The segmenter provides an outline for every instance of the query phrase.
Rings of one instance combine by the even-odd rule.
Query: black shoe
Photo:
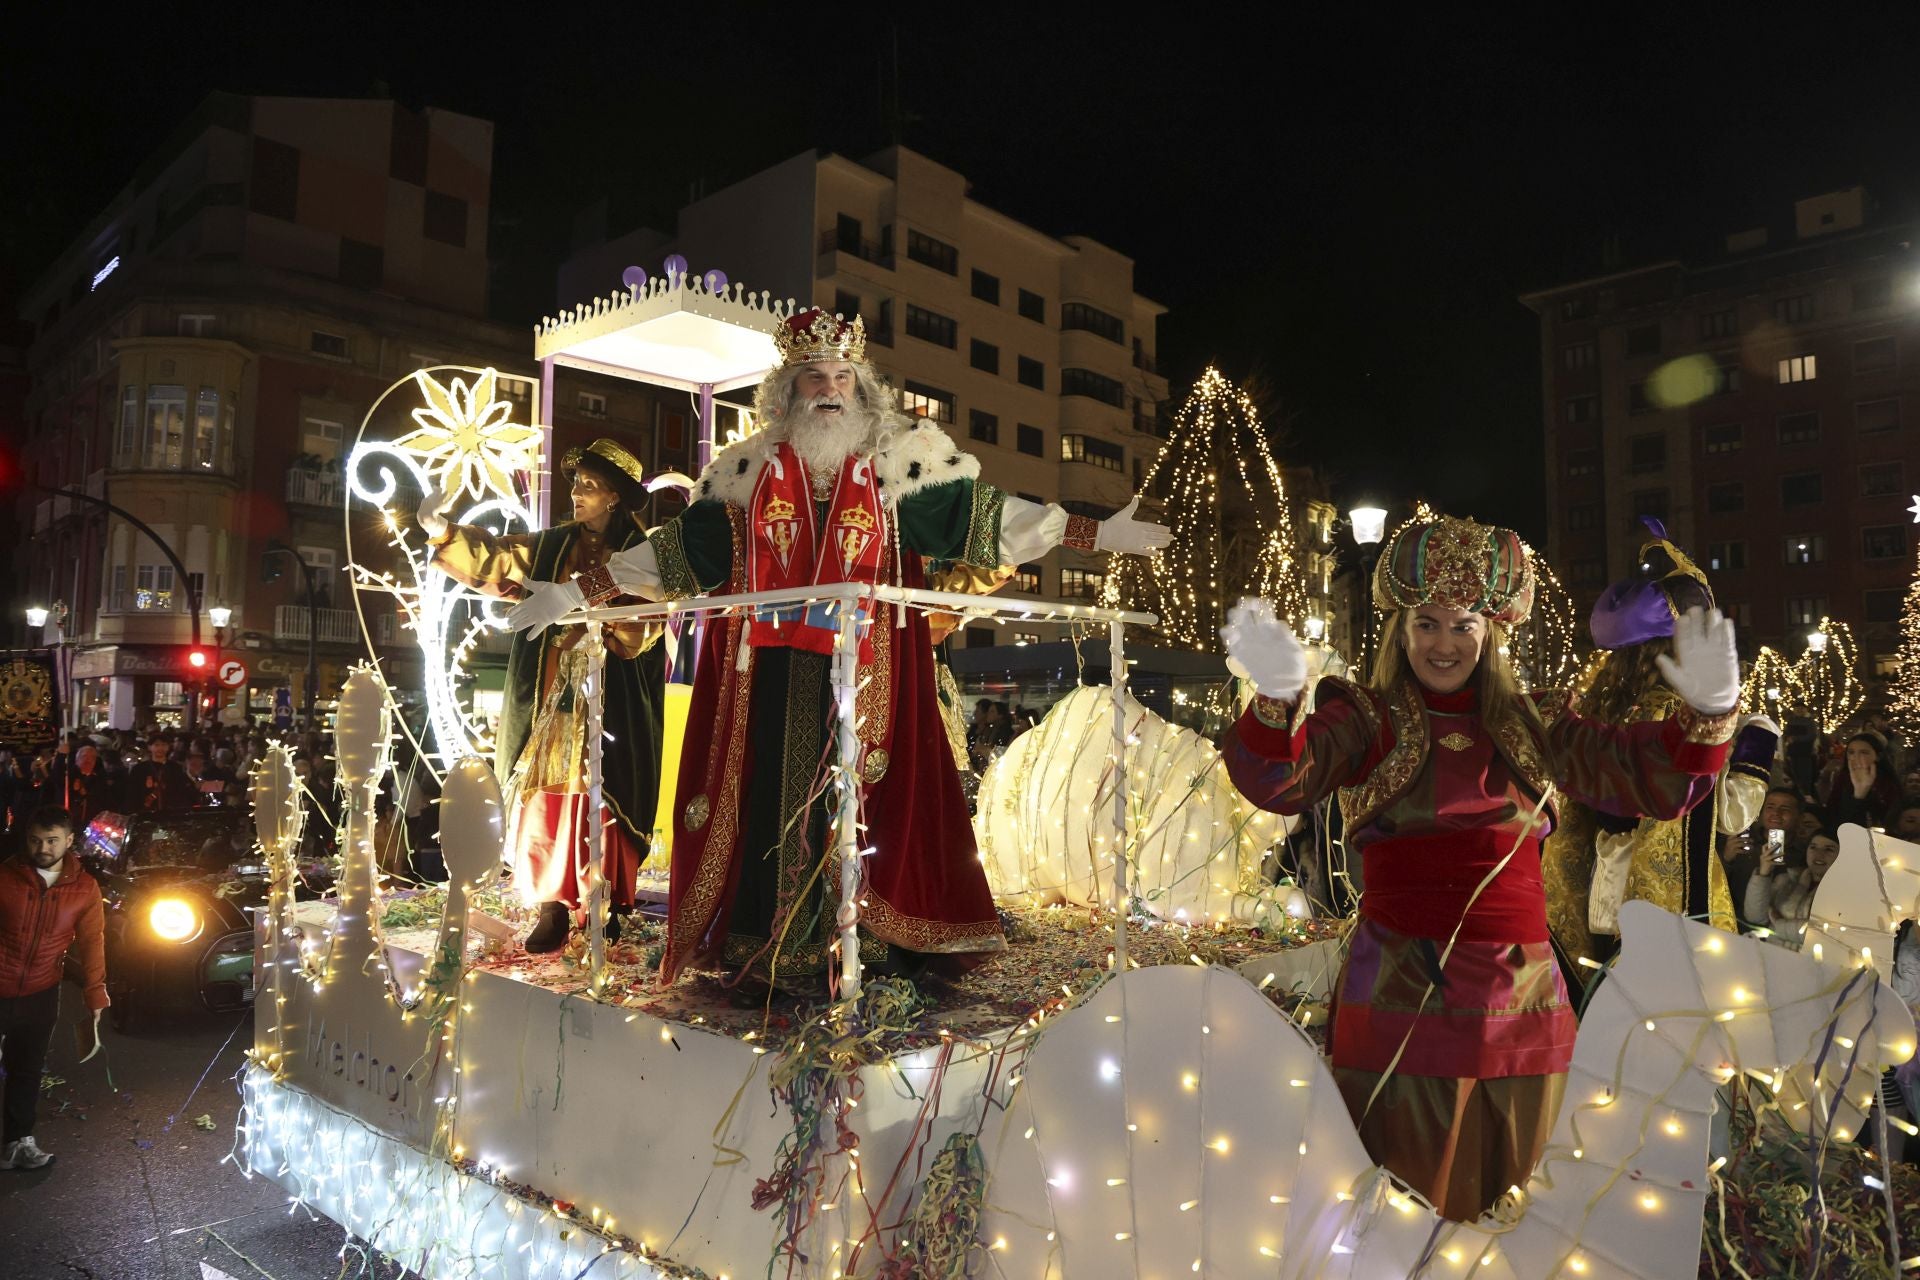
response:
[[[537,922],[522,944],[529,954],[545,954],[558,951],[565,946],[571,927],[570,913],[565,903],[555,902],[540,903],[540,914]]]
[[[607,943],[612,944],[618,943],[622,937],[624,917],[629,913],[628,908],[610,907],[604,929],[604,936]]]

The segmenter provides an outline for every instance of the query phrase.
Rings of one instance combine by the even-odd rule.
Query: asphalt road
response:
[[[76,990],[63,990],[63,1024],[55,1038],[48,1073],[63,1079],[45,1088],[35,1136],[56,1161],[37,1172],[0,1171],[0,1273],[8,1280],[225,1280],[334,1280],[339,1276],[394,1280],[408,1274],[354,1243],[342,1257],[346,1234],[330,1221],[290,1207],[284,1191],[262,1177],[245,1178],[235,1161],[221,1162],[233,1147],[240,1100],[236,1077],[252,1038],[252,1014],[217,1016],[198,1011],[152,1016],[122,1036],[103,1023],[103,1053],[77,1067],[69,1022],[81,1004]]]

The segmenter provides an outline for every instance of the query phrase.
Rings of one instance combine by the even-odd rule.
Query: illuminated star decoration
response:
[[[410,412],[419,429],[395,442],[395,448],[417,456],[438,487],[447,493],[514,494],[513,472],[533,470],[530,448],[537,445],[540,433],[531,427],[508,423],[513,403],[495,399],[496,372],[489,368],[477,377],[471,389],[458,377],[444,388],[423,370],[414,374],[427,405]]]
[[[1914,498],[1913,504],[1907,509],[1914,515],[1916,523],[1920,523],[1920,494],[1916,494]]]

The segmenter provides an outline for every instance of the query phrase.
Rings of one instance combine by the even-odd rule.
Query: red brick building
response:
[[[1920,223],[1884,214],[1857,188],[1796,203],[1791,224],[1727,236],[1724,253],[1704,262],[1666,261],[1543,290],[1522,299],[1541,319],[1550,557],[1585,610],[1604,585],[1627,573],[1642,535],[1640,515],[1657,515],[1711,577],[1721,605],[1742,625],[1744,651],[1764,642],[1797,657],[1808,633],[1826,614],[1855,628],[1868,676],[1890,669],[1901,602],[1914,570],[1908,508],[1920,478],[1920,264],[1913,247]]]

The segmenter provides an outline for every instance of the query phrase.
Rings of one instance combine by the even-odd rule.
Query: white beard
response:
[[[871,450],[876,440],[880,417],[856,405],[848,405],[838,414],[822,414],[809,403],[795,408],[784,421],[786,436],[794,451],[814,474],[838,474],[846,458],[853,453]]]

